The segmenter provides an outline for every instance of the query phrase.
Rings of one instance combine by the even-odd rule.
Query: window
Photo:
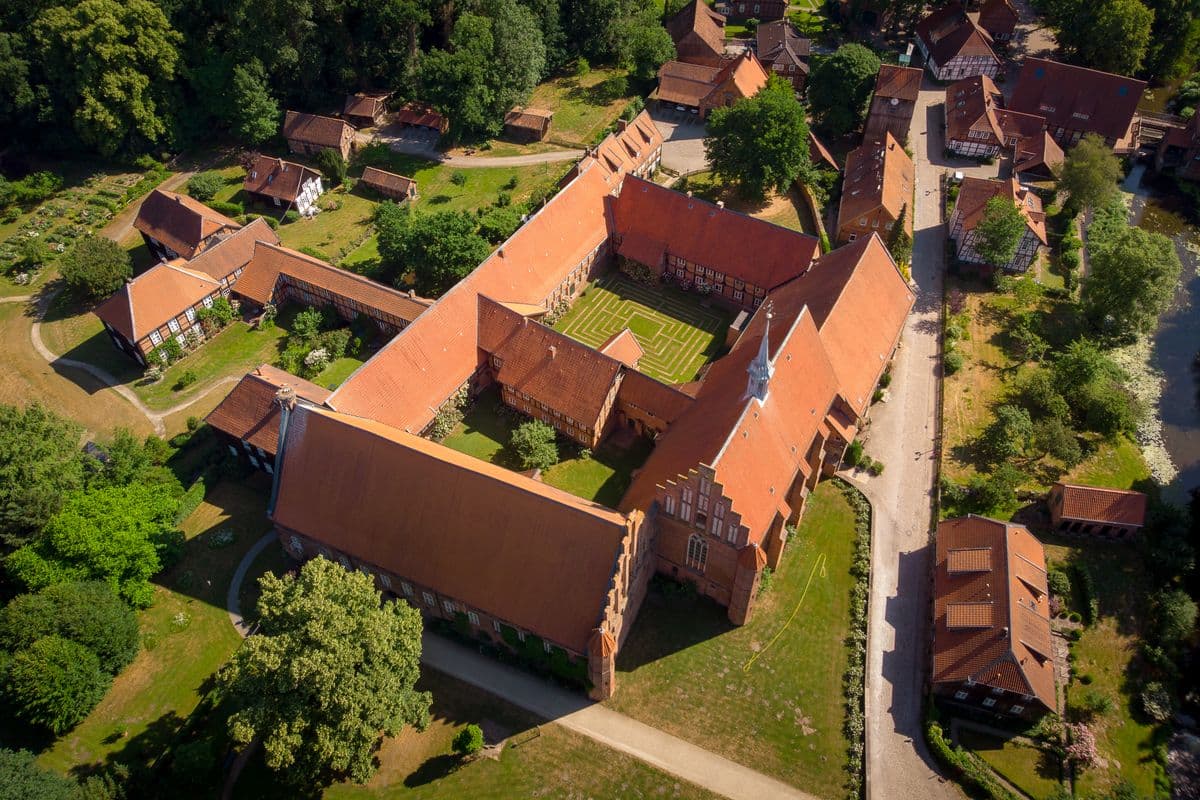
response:
[[[1020,705],[1014,705],[1009,708],[1010,713],[1017,714],[1021,714],[1024,710],[1024,706]]]
[[[686,271],[682,267],[675,269],[676,278],[682,279],[686,277]]]
[[[523,643],[526,639],[526,635],[524,631],[518,630],[517,635],[519,641]]]
[[[964,690],[960,690],[955,692],[954,697],[958,700],[964,700],[968,697],[968,693]]]
[[[891,231],[893,228],[895,223],[893,222],[887,222],[885,226],[885,230]]]
[[[454,614],[456,610],[454,602],[449,600],[443,600],[443,608],[446,614],[450,615]]]
[[[731,543],[736,540],[738,529],[738,527],[735,523],[731,522],[727,524],[726,537],[727,541]]]
[[[848,237],[848,242],[852,242],[856,240],[857,236],[856,234],[849,234]]]
[[[302,556],[303,552],[303,546],[301,540],[296,536],[290,536],[290,548],[293,554],[298,557]]]
[[[423,592],[423,599],[426,605],[431,606],[435,606],[435,601],[434,597],[431,593],[427,592]]]
[[[860,217],[858,223],[860,227],[866,227],[867,223],[866,217]]]
[[[207,308],[211,308],[213,304],[213,299],[211,296],[203,299],[203,305]]]
[[[173,333],[177,333],[181,330],[179,324],[176,319],[171,319],[168,323],[169,330]]]
[[[690,521],[692,517],[692,508],[690,504],[684,501],[681,506],[679,518],[685,521]]]
[[[722,522],[719,518],[714,517],[712,521],[711,532],[713,536],[719,538],[721,534]]]
[[[195,323],[195,312],[192,308],[188,308],[185,312],[185,316],[189,323]]]
[[[707,494],[701,494],[698,499],[698,510],[706,512],[708,510],[709,502],[709,498]]]
[[[686,486],[681,489],[682,501],[686,504],[690,504],[693,500],[694,491],[691,488]]]
[[[468,620],[472,626],[479,626],[479,619],[477,613],[473,611],[468,611],[467,614]]]
[[[674,496],[669,494],[664,496],[664,510],[669,515],[674,515],[675,511],[675,500]]]
[[[401,588],[404,595],[410,597],[414,594],[412,586],[406,582],[401,582]]]
[[[992,694],[997,695],[1003,695],[1004,689],[1000,687],[992,687]]]
[[[697,534],[693,534],[688,541],[687,553],[686,560],[687,566],[702,572],[705,570],[708,546],[703,537]]]
[[[499,356],[493,355],[491,360],[493,368],[498,369],[502,367],[503,363],[503,359]]]
[[[744,292],[740,290],[733,290],[733,299],[736,301],[742,301],[744,297]]]
[[[390,577],[384,574],[380,574],[379,577],[380,584],[386,589],[391,589],[392,585],[391,582]]]
[[[989,697],[984,699],[982,705],[989,708],[995,706],[996,702],[995,698]]]
[[[493,620],[493,628],[496,633],[501,633],[501,623],[497,620]]]
[[[543,640],[543,648],[545,653],[550,654],[552,647],[549,641]]]
[[[152,331],[150,334],[150,340],[153,345],[157,346],[162,343],[162,338],[158,331]]]
[[[714,505],[713,513],[716,518],[719,519],[723,518],[724,514],[724,504],[719,502]]]

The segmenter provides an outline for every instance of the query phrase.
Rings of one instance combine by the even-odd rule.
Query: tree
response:
[[[202,202],[209,202],[225,184],[224,176],[215,171],[208,171],[195,174],[188,180],[186,186],[188,195]]]
[[[0,748],[0,800],[71,800],[75,787],[74,782],[52,771],[43,769],[37,765],[34,755],[26,750],[14,751]]]
[[[478,233],[490,243],[497,244],[509,238],[522,224],[522,215],[519,210],[511,206],[490,208],[480,219]]]
[[[131,662],[138,652],[139,630],[136,614],[115,595],[108,584],[98,581],[65,583],[50,586],[35,594],[19,595],[0,611],[0,647],[15,652],[29,647],[36,640],[55,635],[82,645],[97,656],[101,669],[110,675],[115,675]]]
[[[98,299],[109,296],[132,277],[132,267],[129,254],[113,241],[103,236],[89,235],[76,243],[74,247],[65,254],[60,263],[60,269],[67,284],[84,297]]]
[[[1158,318],[1169,306],[1182,270],[1181,263],[1173,242],[1163,234],[1151,233],[1135,227],[1126,226],[1114,240],[1094,243],[1090,251],[1090,269],[1083,283],[1082,302],[1084,313],[1092,324],[1118,338],[1125,338],[1154,331]]]
[[[1086,386],[1101,377],[1123,378],[1124,374],[1116,364],[1090,339],[1079,338],[1067,345],[1055,359],[1052,367],[1053,375],[1053,384],[1057,385],[1059,391],[1065,394],[1072,394],[1081,390]]]
[[[1049,20],[1056,28],[1057,39],[1061,47],[1078,62],[1089,67],[1119,74],[1134,74],[1140,69],[1148,49],[1154,13],[1139,0],[1060,0],[1048,4],[1050,8]]]
[[[1184,75],[1196,62],[1196,45],[1200,43],[1200,0],[1146,0],[1146,4],[1154,13],[1150,40],[1144,64],[1146,75],[1164,81]]]
[[[1035,419],[1048,417],[1064,419],[1070,416],[1071,411],[1056,381],[1055,373],[1047,369],[1036,369],[1029,373],[1025,379],[1018,385],[1018,395],[1021,403]]]
[[[1118,193],[1118,184],[1124,175],[1119,162],[1112,151],[1099,136],[1090,133],[1084,135],[1076,145],[1070,149],[1066,157],[1059,182],[1059,189],[1068,193],[1071,204],[1077,209],[1101,207]]]
[[[483,748],[484,742],[482,729],[477,724],[471,723],[460,730],[453,739],[452,746],[454,752],[461,756],[468,756],[476,754]]]
[[[619,49],[620,22],[623,17],[622,0],[562,0],[562,19],[569,41],[576,51],[594,62],[604,62],[614,57]]]
[[[1006,267],[1013,259],[1026,228],[1026,221],[1020,211],[1008,197],[996,196],[987,201],[983,214],[976,226],[973,246],[976,252],[987,264],[997,267]]]
[[[69,730],[87,715],[103,696],[111,680],[100,668],[98,657],[82,645],[57,636],[48,636],[34,642],[30,647],[15,654],[8,665],[4,695],[18,718],[29,724],[44,728],[57,735]]]
[[[407,217],[389,214],[384,215],[384,227],[379,229],[379,248],[385,267],[412,269],[415,274],[417,291],[428,296],[439,296],[468,274],[489,254],[491,249],[487,242],[476,233],[476,223],[473,216],[464,212],[438,212]]]
[[[902,207],[899,215],[888,238],[887,247],[894,261],[899,265],[909,264],[911,261],[913,240],[908,231],[906,218],[909,212],[908,206],[906,202]]]
[[[971,478],[968,484],[969,507],[973,512],[985,515],[998,513],[1007,509],[1016,501],[1015,490],[1025,478],[1015,467],[1008,463],[1003,463],[994,470],[991,476],[976,475]]]
[[[1083,458],[1082,451],[1076,434],[1062,419],[1054,418],[1047,418],[1034,423],[1033,434],[1033,440],[1037,449],[1063,462],[1066,467],[1071,468],[1078,464]]]
[[[54,104],[56,113],[68,115],[79,138],[105,156],[148,142],[158,142],[168,134],[168,120],[161,109],[168,107],[165,95],[179,60],[177,48],[183,37],[173,29],[160,6],[152,0],[81,0],[81,2],[46,7],[33,22],[29,33],[46,82],[45,89]]]
[[[150,606],[153,592],[149,579],[161,569],[164,557],[177,547],[181,534],[175,529],[174,520],[179,504],[177,496],[159,487],[132,485],[83,490],[70,495],[59,512],[51,518],[41,533],[28,544],[8,556],[5,565],[10,575],[25,589],[37,591],[56,583],[92,579],[104,580],[116,589],[121,597],[135,607]]]
[[[347,171],[347,163],[340,152],[331,148],[325,148],[318,153],[316,159],[317,165],[321,170],[323,175],[331,186],[338,186],[345,182]]]
[[[823,130],[834,136],[841,136],[855,129],[862,123],[881,63],[879,59],[872,51],[860,44],[844,44],[813,69],[808,85],[808,100]]]
[[[19,546],[40,529],[61,508],[64,497],[82,485],[84,473],[82,452],[79,446],[82,427],[53,413],[36,402],[23,409],[0,404],[0,539],[9,546]]]
[[[704,145],[712,170],[719,179],[733,183],[744,196],[761,199],[768,191],[786,192],[796,180],[809,181],[815,170],[809,158],[808,129],[803,106],[795,99],[791,84],[773,75],[765,87],[754,97],[741,99],[732,106],[715,109],[710,116]]]
[[[559,459],[555,429],[541,420],[531,419],[518,426],[511,435],[510,445],[517,456],[522,468],[527,470],[534,469],[545,470],[557,463]]]
[[[218,676],[218,683],[238,710],[228,719],[232,740],[245,746],[257,738],[262,740],[267,765],[294,784],[326,783],[332,778],[345,776],[364,783],[374,771],[373,755],[382,735],[395,736],[406,724],[422,730],[428,722],[430,694],[413,689],[419,674],[421,619],[418,611],[396,600],[381,602],[371,576],[346,570],[321,557],[307,562],[296,576],[277,577],[269,573],[260,579],[261,594],[257,605],[261,633],[249,637]]]
[[[618,39],[619,61],[636,79],[647,82],[653,80],[662,64],[676,57],[676,49],[672,38],[659,21],[659,15],[653,6],[647,6],[640,11],[624,19],[620,24],[620,34]]]
[[[239,64],[233,68],[228,92],[231,112],[228,120],[235,136],[250,145],[260,145],[278,134],[281,115],[279,106],[270,91],[262,64],[255,58],[244,64]]]
[[[1171,646],[1181,643],[1190,637],[1195,630],[1197,615],[1197,605],[1186,592],[1180,589],[1173,589],[1159,594],[1155,602],[1158,634],[1163,645]]]
[[[1143,412],[1133,395],[1117,381],[1111,378],[1105,377],[1092,382],[1083,388],[1077,401],[1086,428],[1110,438],[1122,433],[1133,434]]]
[[[1033,424],[1028,412],[1024,409],[1009,403],[996,408],[993,420],[983,432],[979,441],[979,445],[993,462],[998,463],[1024,454],[1032,443],[1034,432]]]

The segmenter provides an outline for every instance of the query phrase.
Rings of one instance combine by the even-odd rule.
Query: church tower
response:
[[[770,323],[773,316],[769,302],[766,309],[766,321],[758,353],[747,369],[748,375],[748,384],[745,396],[757,398],[761,404],[765,403],[769,390],[769,383],[774,371],[774,367],[769,358],[769,343]]]

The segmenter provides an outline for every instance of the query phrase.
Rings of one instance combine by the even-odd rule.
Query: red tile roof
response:
[[[410,101],[402,106],[397,112],[395,116],[396,121],[402,124],[438,129],[443,132],[448,129],[448,122],[445,116],[433,109],[430,105],[414,101]]]
[[[957,56],[983,56],[999,63],[999,59],[991,48],[991,36],[970,19],[958,2],[952,2],[929,14],[918,23],[915,34],[922,40],[936,64],[941,67]]]
[[[836,160],[830,152],[820,141],[810,129],[809,134],[809,156],[811,161],[818,166],[824,165],[837,172],[841,169]]]
[[[994,37],[1011,35],[1019,21],[1018,13],[1009,0],[985,0],[980,9],[978,24]]]
[[[757,55],[764,64],[796,65],[805,75],[809,73],[808,59],[811,53],[811,41],[801,36],[791,22],[785,19],[768,22],[759,23],[755,33],[757,46]]]
[[[819,242],[814,238],[674,191],[642,179],[630,177],[626,179],[620,195],[612,204],[612,225],[621,242],[617,252],[639,260],[654,258],[643,262],[652,267],[661,264],[661,254],[666,252],[769,290],[800,274],[819,253]],[[752,247],[753,257],[748,257],[747,246]]]
[[[1013,202],[1024,218],[1027,226],[1043,245],[1048,244],[1044,213],[1040,198],[1033,192],[1020,186],[1019,182],[1014,178],[1007,180],[996,180],[967,177],[961,183],[955,206],[955,213],[962,212],[962,228],[964,233],[973,230],[983,216],[988,202],[994,197],[1004,197]]]
[[[279,470],[278,497],[273,518],[277,526],[304,534],[395,574],[577,652],[583,652],[602,615],[629,524],[623,515],[510,471],[377,422],[297,405],[290,420]]]
[[[725,17],[715,11],[701,0],[693,0],[663,25],[677,46],[684,37],[694,32],[711,50],[715,56],[720,56],[724,51],[724,33]]]
[[[1041,543],[1022,526],[973,516],[944,520],[937,527],[934,602],[933,682],[954,684],[970,682],[1032,696],[1053,711],[1057,708],[1051,639],[1045,557]],[[967,560],[971,569],[951,569]]]
[[[409,295],[288,248],[264,242],[259,242],[250,261],[234,286],[234,292],[261,305],[274,301],[275,291],[280,275],[286,275],[327,290],[333,294],[410,322],[418,317],[428,306]]]
[[[273,458],[277,448],[279,429],[279,409],[275,401],[276,391],[285,386],[291,386],[297,397],[315,404],[322,404],[329,395],[330,391],[265,363],[243,377],[233,389],[205,419],[213,428],[261,449]]]
[[[598,348],[600,352],[617,360],[629,367],[635,369],[645,352],[630,329],[626,327],[612,335]]]
[[[1069,519],[1141,527],[1145,522],[1147,499],[1145,494],[1134,491],[1088,486],[1058,482],[1052,487],[1052,493],[1060,493],[1062,497],[1062,516]]]
[[[505,115],[504,125],[536,132],[540,134],[550,126],[554,112],[546,109],[516,106]]]
[[[287,110],[282,131],[284,138],[337,150],[341,149],[345,137],[353,135],[353,129],[348,123],[341,119]]]
[[[203,273],[218,281],[228,279],[237,269],[245,267],[252,257],[256,244],[261,241],[271,244],[279,244],[279,237],[263,217],[258,217],[220,241],[210,246],[187,263],[187,268],[195,272]]]
[[[360,181],[365,185],[382,193],[395,195],[400,194],[407,195],[411,188],[415,188],[416,180],[372,167],[366,167],[363,172]]]
[[[658,73],[659,82],[658,89],[658,98],[664,102],[696,107],[709,95],[722,71],[720,67],[713,67],[676,61],[668,61],[661,66]]]
[[[96,315],[119,332],[131,343],[136,343],[221,288],[219,282],[205,274],[188,269],[180,259],[170,262],[157,264],[128,283],[94,309]]]
[[[866,142],[847,156],[838,220],[840,227],[881,207],[894,219],[898,219],[902,210],[908,205],[910,211],[905,214],[905,224],[911,234],[912,218],[911,207],[915,173],[913,162],[890,132],[885,132],[884,138]]]
[[[639,409],[667,424],[674,422],[694,401],[694,396],[684,392],[678,387],[668,386],[638,371],[631,369],[626,371],[618,391],[618,403],[624,403]]]
[[[248,171],[243,182],[243,190],[249,192],[279,199],[291,203],[298,197],[305,182],[312,179],[320,179],[321,174],[303,165],[264,155],[260,155]]]
[[[343,110],[343,116],[369,117],[374,118],[386,111],[386,102],[391,93],[355,93],[346,97]]]
[[[1139,101],[1146,86],[1145,81],[1038,58],[1027,58],[1024,62],[1008,108],[1015,111],[1044,116],[1052,134],[1058,128],[1095,132],[1105,139],[1122,140],[1129,130]]]
[[[891,98],[914,103],[918,98],[923,75],[921,69],[885,64],[880,67],[875,86],[874,95],[882,97]]]
[[[1025,172],[1038,171],[1047,172],[1057,177],[1065,160],[1065,155],[1062,149],[1053,139],[1047,131],[1042,134],[1022,140],[1018,145],[1014,170],[1018,174]]]
[[[134,228],[167,246],[181,257],[188,259],[193,257],[206,239],[223,231],[233,231],[240,227],[238,223],[188,196],[155,188],[141,204],[133,224]]]

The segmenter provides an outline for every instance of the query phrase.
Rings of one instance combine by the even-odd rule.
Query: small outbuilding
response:
[[[361,177],[360,183],[384,196],[400,202],[417,198],[417,184],[415,180],[404,176],[378,169],[374,167],[366,167]]]
[[[1059,531],[1099,536],[1108,538],[1125,539],[1133,537],[1145,524],[1147,496],[1140,492],[1056,482],[1051,489],[1048,498],[1048,504],[1053,527]]]
[[[549,133],[553,116],[553,112],[547,109],[521,107],[517,106],[507,113],[504,120],[504,130],[507,137],[522,142],[535,142],[544,140]]]
[[[358,128],[371,127],[382,122],[386,114],[386,106],[390,93],[363,93],[347,95],[345,102],[342,116],[351,124]]]
[[[283,134],[291,151],[314,156],[324,149],[331,149],[341,154],[342,158],[348,160],[354,148],[354,129],[345,120],[294,111],[286,111],[283,129]]]
[[[449,128],[449,123],[446,117],[427,104],[416,101],[407,102],[396,112],[395,121],[402,126],[420,128],[435,131],[440,134],[446,133]]]

